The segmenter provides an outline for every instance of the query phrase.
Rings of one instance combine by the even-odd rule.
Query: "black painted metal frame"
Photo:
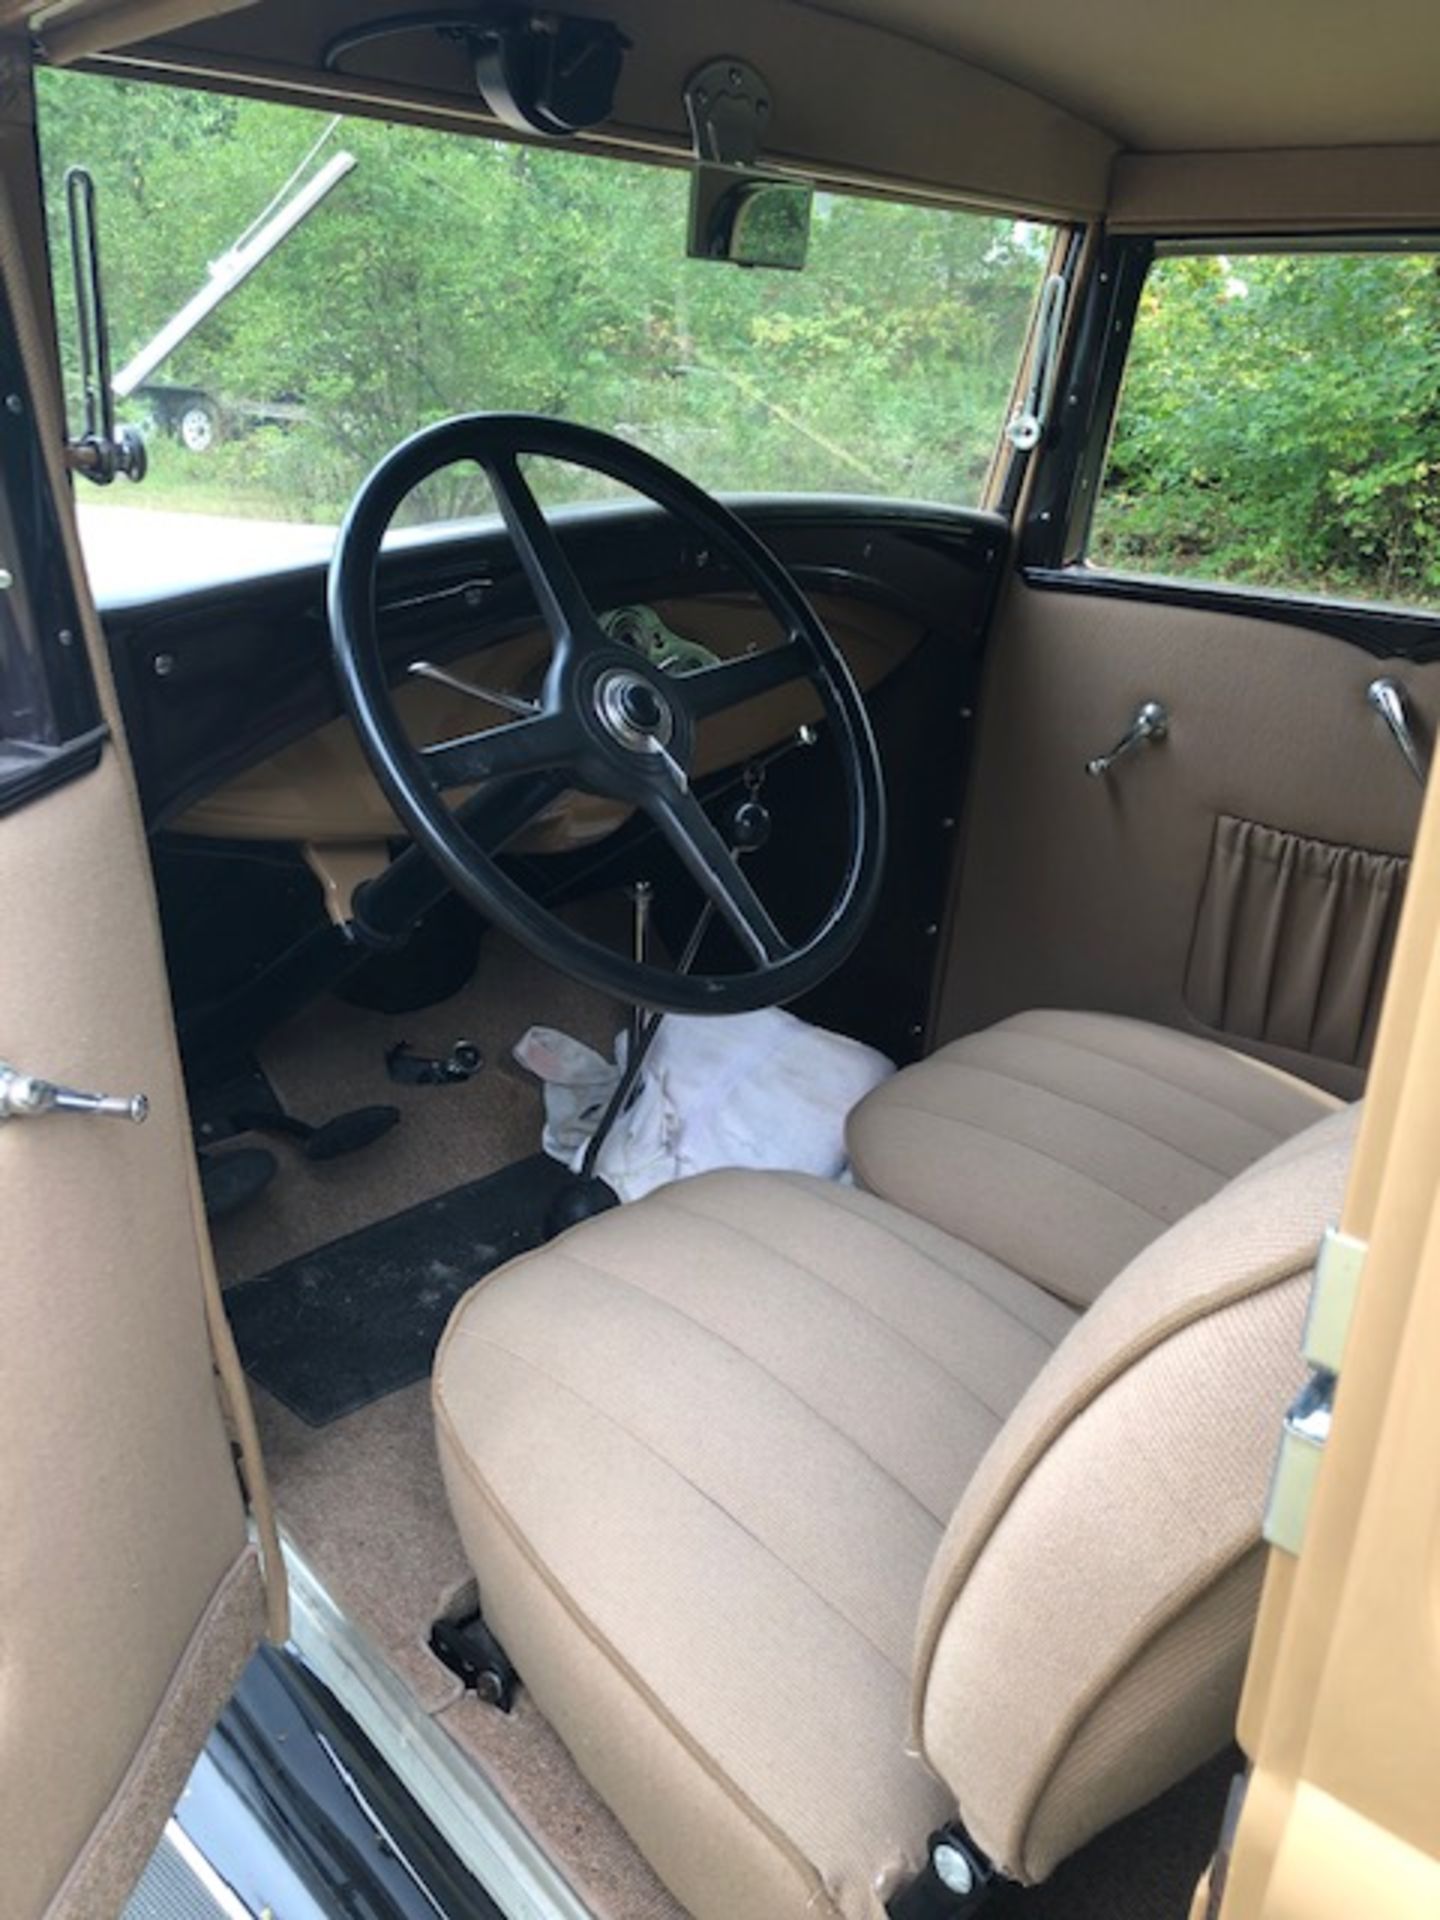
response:
[[[0,592],[0,814],[16,809],[95,767],[108,738],[83,642],[76,599],[10,302],[0,289],[0,554],[10,581]]]

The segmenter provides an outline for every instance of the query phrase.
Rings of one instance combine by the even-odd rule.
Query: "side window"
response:
[[[0,815],[12,810],[97,763],[105,737],[87,661],[53,501],[43,467],[9,310],[0,298],[0,501]]]
[[[1433,251],[1203,253],[1160,250],[1142,292],[1113,436],[1086,555],[1094,567],[1440,610],[1440,255]]]

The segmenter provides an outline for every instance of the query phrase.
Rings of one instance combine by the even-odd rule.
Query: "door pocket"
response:
[[[1365,1065],[1371,1051],[1409,867],[1408,858],[1322,841],[1224,814],[1218,816],[1186,974],[1185,1002],[1198,1020],[1221,1033],[1280,1046],[1338,1062]]]

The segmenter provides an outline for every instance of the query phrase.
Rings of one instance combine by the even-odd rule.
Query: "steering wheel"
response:
[[[329,573],[328,606],[333,649],[343,696],[378,780],[399,817],[459,895],[552,966],[616,997],[670,1012],[735,1013],[787,1002],[817,985],[850,954],[876,905],[883,860],[885,810],[882,765],[864,706],[847,663],[792,576],[763,543],[724,506],[662,462],[606,433],[534,414],[480,413],[451,419],[419,431],[388,454],[363,483],[343,523]],[[475,463],[486,475],[551,639],[551,656],[541,698],[515,719],[431,746],[414,746],[394,705],[378,637],[377,564],[384,535],[399,505],[427,476],[459,462]],[[524,796],[527,777],[535,794],[529,817],[570,787],[628,804],[647,815],[735,935],[750,965],[743,972],[685,975],[629,958],[578,932],[534,899],[470,833],[442,797],[447,789],[472,786]],[[601,473],[653,500],[722,556],[776,616],[786,637],[778,644],[711,667],[673,675],[606,633],[519,466],[523,455],[542,456]],[[800,679],[816,688],[841,755],[848,829],[843,879],[820,925],[798,943],[782,931],[689,785],[697,731],[709,716]],[[505,829],[512,837],[524,822],[510,805]]]

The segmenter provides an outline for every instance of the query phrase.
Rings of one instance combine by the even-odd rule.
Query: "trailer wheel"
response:
[[[190,452],[202,454],[211,451],[222,439],[222,423],[219,408],[207,397],[198,397],[186,402],[178,415],[177,430],[179,439]]]

